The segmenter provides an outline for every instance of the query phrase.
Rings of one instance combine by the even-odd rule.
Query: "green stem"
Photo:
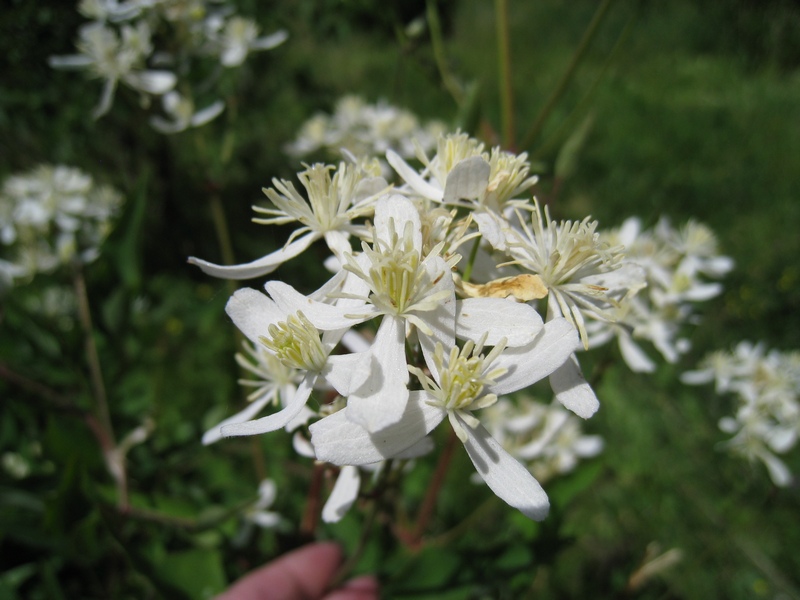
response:
[[[541,132],[545,122],[565,92],[599,27],[610,7],[612,0],[603,0],[597,9],[578,46],[567,68],[523,140],[521,147],[526,148],[532,144]]]
[[[531,160],[535,160],[545,155],[565,137],[565,133],[574,129],[576,121],[581,117],[592,100],[600,84],[605,77],[609,69],[614,62],[633,28],[636,13],[632,13],[620,34],[599,73],[592,83],[589,89],[572,112],[542,144],[531,156]]]
[[[434,56],[443,84],[458,105],[462,104],[464,97],[463,91],[447,67],[440,21],[436,5],[436,0],[428,0],[427,5],[427,16]]]
[[[501,103],[502,140],[505,148],[512,149],[514,145],[514,111],[511,72],[508,0],[495,0],[495,7],[498,50],[498,58],[499,88]]]
[[[78,314],[85,339],[85,348],[92,389],[93,403],[93,410],[99,425],[99,430],[95,432],[99,439],[103,440],[102,446],[105,460],[109,471],[117,486],[119,507],[123,509],[128,506],[128,499],[127,478],[124,459],[115,460],[116,441],[112,424],[99,356],[94,337],[94,332],[86,284],[81,265],[75,264],[73,270],[73,276],[78,306]]]
[[[471,275],[472,270],[476,259],[480,244],[481,238],[479,235],[475,240],[471,249],[465,269],[463,274],[461,278],[463,282],[469,282]]]

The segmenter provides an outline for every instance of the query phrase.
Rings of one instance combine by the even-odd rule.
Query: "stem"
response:
[[[524,138],[521,147],[528,148],[541,132],[545,122],[566,90],[598,29],[613,0],[603,0],[597,9],[578,46],[565,72]]]
[[[499,87],[501,103],[502,139],[504,147],[510,149],[514,147],[514,116],[513,95],[511,73],[510,46],[508,0],[495,0],[496,24],[497,28]]]
[[[462,104],[464,97],[463,90],[449,71],[447,67],[440,21],[436,5],[436,0],[427,0],[427,16],[434,56],[443,84],[458,105]]]
[[[412,548],[417,549],[421,546],[421,541],[435,508],[437,498],[442,486],[454,454],[458,439],[454,431],[451,429],[444,449],[441,454],[431,481],[420,509],[417,519],[416,525],[410,537],[409,544]]]
[[[224,264],[235,264],[235,259],[227,222],[223,206],[221,201],[219,192],[215,190],[210,193],[210,206],[215,230]]]
[[[476,258],[480,243],[481,238],[479,235],[475,240],[471,249],[467,264],[465,268],[464,272],[461,278],[463,282],[469,282],[474,264]]]
[[[531,156],[533,160],[545,155],[564,137],[565,133],[573,129],[577,120],[585,112],[585,108],[593,98],[601,82],[614,62],[632,30],[637,16],[633,12],[622,30],[601,69],[584,96],[570,114],[542,144]]]
[[[123,510],[128,506],[128,494],[127,477],[124,456],[117,452],[117,445],[112,424],[99,356],[94,337],[94,333],[85,279],[80,264],[75,264],[73,270],[74,283],[78,305],[78,314],[85,339],[85,347],[94,401],[93,405],[96,421],[87,419],[88,424],[100,442],[107,469],[116,483],[118,496],[118,507]]]
[[[78,314],[85,338],[85,347],[90,373],[90,377],[95,404],[94,408],[100,421],[109,434],[111,439],[114,440],[113,430],[108,406],[107,397],[100,364],[99,356],[93,334],[93,327],[85,280],[80,265],[76,265],[74,269],[74,282],[78,304]]]
[[[306,508],[300,527],[300,534],[304,537],[312,539],[318,524],[320,512],[322,485],[324,473],[326,467],[324,463],[315,463],[311,481],[308,492]]]
[[[336,573],[330,584],[329,589],[334,589],[340,586],[353,570],[360,560],[369,539],[371,535],[378,511],[378,500],[376,499],[371,502],[365,519],[357,545],[353,552],[342,564]]]

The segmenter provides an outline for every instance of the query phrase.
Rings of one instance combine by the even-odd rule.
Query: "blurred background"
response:
[[[693,348],[680,362],[643,375],[586,361],[585,373],[603,372],[596,389],[602,408],[583,428],[606,439],[604,453],[546,486],[554,506],[550,518],[537,525],[494,501],[468,522],[469,509],[487,501],[486,489],[470,483],[467,456],[457,456],[431,526],[432,543],[415,552],[396,543],[390,522],[380,524],[355,570],[380,574],[387,598],[800,598],[799,485],[776,488],[762,466],[721,452],[718,419],[731,411],[731,398],[716,396],[710,386],[686,388],[677,378],[709,352],[747,340],[785,351],[799,348],[800,311],[800,4],[788,0],[636,1],[545,0],[508,2],[513,122],[502,115],[495,4],[487,1],[385,2],[358,0],[237,1],[237,13],[253,18],[265,33],[285,28],[290,38],[274,50],[251,54],[235,76],[219,82],[229,108],[206,127],[166,136],[152,130],[136,96],[119,89],[110,113],[92,121],[101,85],[81,72],[53,70],[47,58],[71,53],[83,17],[66,2],[9,0],[0,21],[0,177],[45,163],[74,165],[123,193],[125,206],[99,258],[84,270],[112,421],[120,439],[148,419],[154,424],[147,440],[131,448],[127,460],[131,512],[115,509],[114,487],[82,412],[91,402],[82,330],[69,314],[32,312],[48,287],[65,284],[58,274],[42,275],[3,294],[0,316],[0,598],[200,598],[213,596],[242,573],[309,540],[302,526],[314,464],[293,454],[290,436],[280,433],[201,446],[201,433],[243,404],[234,357],[238,341],[223,308],[232,288],[185,263],[189,255],[223,263],[208,197],[221,200],[237,262],[247,262],[280,247],[291,230],[253,225],[251,206],[268,204],[261,191],[274,177],[292,179],[302,164],[283,150],[307,119],[349,93],[393,104],[529,156],[541,178],[535,191],[556,218],[597,218],[604,229],[638,215],[649,228],[665,215],[676,225],[693,217],[717,233],[721,252],[736,260],[722,295],[700,307],[701,321],[686,331]],[[242,513],[264,476],[275,480],[278,492],[273,508],[285,518],[278,529],[243,531]],[[272,274],[307,293],[325,280],[320,262],[312,254]],[[337,525],[317,527],[313,535],[355,548],[364,517],[355,510]],[[434,465],[421,463],[402,485],[403,503],[418,505]],[[783,457],[794,474],[800,470],[797,451]],[[440,40],[431,35],[431,15],[438,17]]]

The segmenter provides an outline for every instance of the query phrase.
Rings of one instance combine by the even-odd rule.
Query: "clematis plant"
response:
[[[193,258],[189,260],[211,275],[234,279],[259,278],[323,240],[330,253],[330,279],[309,295],[277,279],[266,283],[264,292],[249,288],[237,290],[227,304],[227,313],[253,346],[244,368],[256,375],[254,403],[206,433],[206,443],[223,437],[261,434],[284,428],[293,432],[297,451],[341,470],[322,516],[326,521],[337,521],[359,498],[363,468],[381,474],[431,450],[434,431],[445,419],[470,458],[479,476],[497,496],[532,519],[545,519],[550,505],[546,494],[529,467],[531,443],[521,455],[508,445],[510,436],[489,433],[505,431],[496,411],[483,413],[497,402],[548,378],[558,402],[580,417],[588,418],[600,407],[596,395],[582,375],[575,353],[589,349],[589,331],[593,322],[613,323],[645,283],[643,267],[623,264],[623,246],[606,243],[593,220],[555,222],[527,190],[536,183],[525,154],[518,155],[496,148],[486,152],[482,143],[460,132],[441,136],[431,157],[419,150],[420,170],[389,149],[385,158],[400,178],[392,187],[383,176],[379,162],[369,157],[349,156],[337,165],[313,164],[298,174],[304,195],[289,181],[276,179],[265,193],[273,207],[256,207],[265,226],[299,222],[284,247],[248,264],[224,266]],[[571,449],[578,430],[562,411],[549,426],[537,452],[574,464],[576,453],[593,454],[588,449]],[[260,417],[260,413],[275,403],[278,411]],[[522,417],[513,411],[503,411],[512,421]],[[548,453],[546,445],[562,444]]]

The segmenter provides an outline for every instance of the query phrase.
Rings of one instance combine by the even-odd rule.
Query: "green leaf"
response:
[[[184,591],[189,597],[199,599],[212,597],[220,592],[226,587],[227,583],[222,564],[221,554],[215,550],[207,549],[193,549],[187,551],[171,554],[165,557],[158,567],[158,571],[164,579],[169,579],[173,585]]]

